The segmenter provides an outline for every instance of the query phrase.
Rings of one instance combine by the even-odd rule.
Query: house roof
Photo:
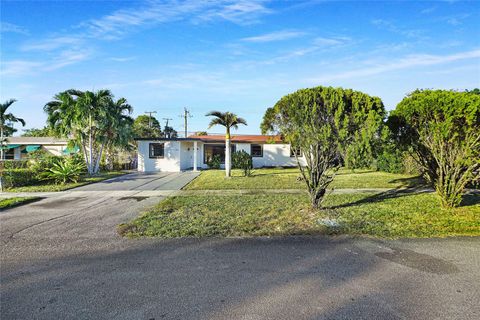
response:
[[[283,141],[280,136],[276,135],[231,135],[231,142],[236,143],[282,143]],[[192,139],[197,139],[206,142],[225,142],[225,135],[204,135],[200,136],[196,135],[192,135],[188,137]]]
[[[28,144],[36,145],[67,145],[68,141],[64,139],[61,139],[53,137],[7,137],[7,145],[11,144],[30,145]]]
[[[135,140],[140,141],[191,141],[212,142],[216,142],[221,143],[225,142],[225,135],[191,135],[186,138],[153,138],[155,137],[147,138],[135,138]],[[280,136],[276,135],[231,135],[231,142],[236,143],[284,143]]]

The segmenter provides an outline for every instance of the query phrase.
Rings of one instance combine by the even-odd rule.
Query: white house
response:
[[[176,138],[172,139],[164,138],[142,138],[136,139],[138,143],[138,170],[142,172],[153,172],[157,171],[174,172],[203,169],[208,168],[207,162],[215,155],[219,155],[223,162],[225,158],[225,136],[221,135],[206,135],[204,136],[190,136],[186,138]],[[279,136],[253,135],[236,135],[231,137],[232,151],[238,151],[243,150],[252,155],[253,165],[255,168],[264,167],[273,167],[277,166],[288,167],[297,165],[294,152],[289,144],[283,142]],[[300,159],[303,165],[305,160],[301,157]]]
[[[7,137],[7,142],[3,147],[5,154],[5,160],[19,160],[27,158],[29,153],[39,150],[43,150],[58,156],[78,152],[78,147],[73,150],[67,147],[68,141],[51,137]]]

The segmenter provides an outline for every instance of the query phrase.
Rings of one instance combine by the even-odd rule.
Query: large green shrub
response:
[[[52,180],[60,184],[64,184],[68,182],[77,182],[80,178],[81,175],[86,169],[84,164],[80,162],[76,161],[76,159],[72,157],[68,158],[64,158],[57,162],[53,164],[52,168],[47,171],[44,176],[46,180]]]
[[[207,164],[210,169],[220,169],[221,164],[221,160],[220,155],[216,154],[217,155],[213,155],[211,159],[207,160]]]
[[[385,108],[380,98],[370,96],[364,93],[348,89],[328,87],[316,87],[308,89],[302,89],[283,97],[271,108],[266,111],[261,125],[262,133],[271,132],[282,135],[286,142],[299,149],[305,157],[306,164],[302,167],[298,161],[302,177],[307,186],[313,208],[319,208],[329,185],[335,176],[331,173],[339,166],[339,160],[348,160],[348,165],[352,168],[368,166],[374,158],[375,145],[379,139],[385,115]]]
[[[241,151],[237,151],[232,154],[232,168],[236,169],[240,169],[244,171],[244,176],[250,176],[252,168],[253,168],[252,156],[242,149]]]
[[[28,168],[28,162],[24,160],[5,160],[7,161],[3,161],[3,168],[7,170],[12,169],[24,169]]]
[[[480,179],[478,172],[480,168],[480,95],[467,92],[462,92],[442,90],[417,90],[409,95],[400,102],[389,118],[388,123],[399,146],[403,146],[405,150],[410,150],[421,167],[427,180],[432,184],[440,198],[443,207],[454,207],[460,204],[463,192],[467,185],[472,184]]]
[[[2,175],[3,183],[3,187],[8,189],[9,188],[20,187],[24,186],[31,185],[38,183],[39,181],[38,177],[32,169],[8,169],[3,171]]]

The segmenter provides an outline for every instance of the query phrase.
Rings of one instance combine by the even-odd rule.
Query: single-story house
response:
[[[157,171],[172,172],[179,172],[179,171],[204,169],[208,168],[207,163],[211,160],[213,156],[218,155],[223,163],[225,158],[225,135],[211,135],[197,136],[193,135],[186,138],[137,138],[138,148],[138,171],[145,172],[153,172]],[[287,167],[297,165],[294,152],[290,145],[282,140],[280,136],[257,135],[233,135],[231,139],[232,152],[243,150],[252,155],[252,159],[254,168],[265,167],[274,167],[278,166]],[[296,154],[300,156],[303,165],[305,161],[301,154]]]
[[[59,139],[52,137],[6,137],[7,141],[2,148],[4,149],[5,154],[4,158],[7,160],[21,160],[27,158],[29,153],[39,150],[43,150],[58,156],[79,152],[78,148],[68,148],[68,140]]]

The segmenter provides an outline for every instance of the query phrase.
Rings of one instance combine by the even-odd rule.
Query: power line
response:
[[[179,116],[184,118],[184,128],[185,136],[183,137],[187,138],[188,132],[188,118],[192,118],[193,116],[191,115],[189,110],[188,110],[185,106],[183,115],[181,115]]]
[[[163,120],[166,120],[165,130],[164,130],[166,138],[171,138],[170,137],[170,131],[166,130],[168,129],[168,126],[169,120],[174,120],[171,118],[163,118]],[[168,134],[168,137],[167,136]]]
[[[158,112],[154,111],[147,111],[144,113],[149,115],[149,128],[153,127],[152,126],[152,114],[156,114]]]

